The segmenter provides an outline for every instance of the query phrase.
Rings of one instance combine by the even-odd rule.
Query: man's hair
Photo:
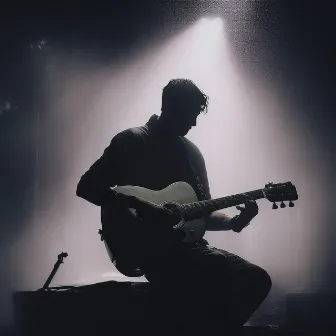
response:
[[[174,79],[170,80],[168,84],[163,88],[162,95],[162,111],[171,107],[179,106],[187,104],[191,104],[196,107],[200,107],[200,112],[206,114],[208,109],[209,97],[200,90],[192,80],[186,79]]]

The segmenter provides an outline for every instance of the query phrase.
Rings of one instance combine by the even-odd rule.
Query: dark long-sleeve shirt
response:
[[[143,126],[130,128],[119,133],[112,139],[110,144],[104,151],[102,155],[89,169],[81,178],[78,184],[76,194],[86,200],[98,206],[100,206],[109,194],[111,187],[118,185],[133,185],[140,186],[154,190],[158,190],[163,189],[172,183],[179,181],[183,181],[188,183],[193,186],[199,199],[211,199],[205,163],[202,155],[198,147],[189,140],[184,138],[184,146],[181,137],[167,140],[157,131],[157,127],[158,116],[153,115],[147,123]],[[198,186],[189,162],[188,157],[189,157],[202,185]]]

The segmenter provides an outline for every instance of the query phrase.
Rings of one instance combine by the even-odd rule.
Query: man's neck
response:
[[[159,117],[158,117],[152,125],[152,128],[153,132],[161,138],[164,139],[173,139],[177,137],[173,135],[172,134],[170,130],[169,125],[161,116]]]

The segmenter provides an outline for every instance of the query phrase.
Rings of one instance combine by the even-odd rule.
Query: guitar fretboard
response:
[[[206,216],[210,214],[214,211],[234,206],[244,203],[247,200],[245,196],[246,194],[251,197],[255,200],[260,199],[265,197],[262,189],[252,191],[220,198],[202,201],[190,203],[184,205],[185,210],[184,217],[186,221],[195,219]]]

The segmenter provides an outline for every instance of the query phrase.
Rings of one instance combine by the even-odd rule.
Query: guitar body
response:
[[[187,182],[176,182],[161,190],[155,191],[145,188],[137,186],[123,186],[115,187],[114,190],[125,195],[132,195],[158,205],[162,205],[165,203],[170,203],[185,204],[198,202],[197,196],[193,188]],[[194,242],[200,240],[206,232],[206,223],[203,217],[198,219],[185,222],[185,223],[181,229],[185,232],[185,236],[182,242]],[[156,224],[160,226],[160,223]]]
[[[109,256],[115,267],[123,274],[129,277],[141,277],[144,273],[140,266],[142,262],[143,252],[143,246],[150,246],[154,252],[163,247],[165,238],[158,235],[148,234],[143,230],[141,222],[127,222],[127,217],[124,209],[113,209],[101,207],[101,218],[104,243]],[[119,193],[135,196],[158,205],[166,203],[172,203],[184,204],[198,202],[197,196],[194,190],[188,183],[182,182],[176,182],[161,190],[156,191],[137,186],[118,186],[113,189]],[[185,232],[182,242],[194,242],[200,240],[203,236],[206,230],[206,225],[205,221],[202,217],[197,219],[186,222],[181,229]],[[134,213],[136,209],[128,209]],[[154,223],[154,225],[160,225],[160,223]]]

